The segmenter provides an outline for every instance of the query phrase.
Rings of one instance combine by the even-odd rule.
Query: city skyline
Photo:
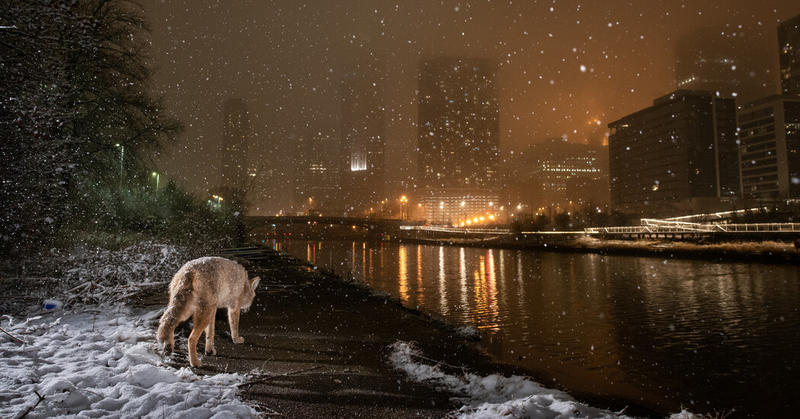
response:
[[[321,126],[338,126],[339,101],[333,91],[349,65],[367,49],[385,57],[385,69],[361,68],[365,72],[373,72],[386,83],[386,149],[388,182],[402,178],[415,170],[413,151],[416,128],[416,63],[425,54],[453,54],[497,59],[499,63],[500,147],[503,152],[529,144],[533,139],[566,136],[569,141],[580,142],[603,135],[605,125],[611,120],[647,106],[653,99],[676,89],[673,51],[677,38],[697,27],[712,26],[739,28],[756,39],[756,44],[770,52],[769,72],[778,74],[777,23],[800,13],[800,7],[789,1],[753,3],[741,1],[720,5],[706,0],[685,5],[667,2],[639,6],[624,4],[582,5],[575,3],[544,4],[446,3],[411,2],[400,5],[378,1],[369,9],[355,2],[305,6],[291,2],[249,3],[195,8],[179,2],[143,4],[153,30],[154,90],[164,93],[168,108],[185,122],[187,130],[172,147],[167,147],[159,161],[162,166],[176,166],[177,180],[199,194],[208,187],[203,154],[214,145],[221,97],[244,97],[252,107],[253,138],[258,144],[312,133]],[[777,93],[778,81],[776,76],[767,93]]]

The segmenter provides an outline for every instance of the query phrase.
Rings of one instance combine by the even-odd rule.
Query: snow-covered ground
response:
[[[5,316],[0,323],[4,329],[25,343],[19,342],[0,332],[0,417],[9,418],[29,417],[38,418],[65,416],[102,417],[217,418],[258,416],[257,412],[238,398],[236,384],[244,381],[245,376],[237,374],[196,375],[188,368],[175,369],[162,364],[162,358],[157,352],[152,324],[160,313],[129,310],[116,311],[83,309],[78,312],[63,313],[58,311],[20,321]]]
[[[146,242],[115,251],[99,249],[75,249],[68,255],[54,254],[42,261],[55,276],[52,280],[59,285],[48,289],[49,297],[60,302],[66,309],[45,310],[32,306],[27,314],[0,316],[0,326],[11,335],[0,332],[0,418],[77,416],[86,417],[189,417],[193,419],[258,416],[257,412],[237,397],[237,384],[246,380],[243,374],[196,375],[188,368],[176,369],[166,365],[157,350],[154,326],[160,311],[130,308],[124,302],[129,295],[152,286],[166,283],[182,264],[190,258],[189,250],[157,243]]]
[[[497,374],[482,376],[466,372],[459,375],[447,374],[437,364],[433,364],[411,343],[399,341],[392,345],[389,359],[394,367],[406,373],[411,380],[432,385],[439,389],[459,395],[458,399],[464,405],[453,415],[460,418],[484,418],[488,419],[500,417],[564,419],[569,418],[630,418],[621,412],[614,412],[585,405],[575,400],[564,392],[546,388],[526,377],[520,376],[505,377]],[[702,417],[683,410],[681,413],[671,415],[669,419],[693,419]]]

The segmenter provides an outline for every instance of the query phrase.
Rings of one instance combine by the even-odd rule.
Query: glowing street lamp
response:
[[[408,200],[406,196],[402,195],[400,199],[401,205],[401,220],[403,220],[407,217],[407,204]],[[404,211],[406,216],[405,218],[404,216]]]

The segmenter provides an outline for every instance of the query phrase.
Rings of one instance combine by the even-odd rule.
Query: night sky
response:
[[[499,63],[501,150],[505,152],[545,138],[566,135],[570,141],[581,142],[602,137],[607,123],[652,104],[652,99],[676,89],[674,44],[681,35],[701,26],[720,26],[742,31],[772,58],[763,64],[764,95],[778,92],[776,25],[800,12],[797,0],[673,1],[426,1],[299,1],[295,0],[215,2],[146,0],[143,4],[152,29],[153,90],[164,95],[170,111],[187,125],[177,142],[166,147],[158,162],[161,170],[199,194],[218,183],[218,151],[222,133],[222,103],[229,97],[241,97],[248,103],[254,144],[282,142],[288,134],[305,135],[338,127],[338,84],[343,74],[352,70],[373,72],[386,82],[388,176],[396,179],[414,169],[416,134],[415,92],[418,62],[421,56],[442,54],[495,58]],[[260,147],[250,155],[270,161]]]

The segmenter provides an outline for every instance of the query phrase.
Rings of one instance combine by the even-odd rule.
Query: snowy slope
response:
[[[174,369],[161,364],[161,357],[157,355],[153,330],[150,324],[158,312],[112,312],[96,310],[97,313],[53,313],[17,322],[5,315],[0,326],[26,343],[22,344],[0,332],[0,418],[18,418],[28,412],[27,417],[38,418],[81,415],[87,417],[190,417],[194,419],[214,417],[257,417],[257,412],[237,398],[235,384],[244,381],[244,376],[237,374],[219,374],[211,376],[197,376],[189,368]]]

